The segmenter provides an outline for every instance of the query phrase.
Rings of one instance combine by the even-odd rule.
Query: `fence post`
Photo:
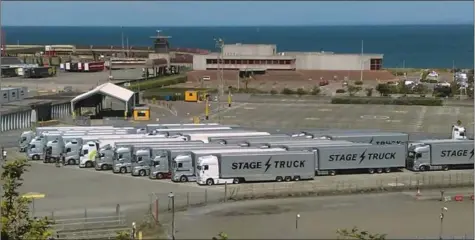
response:
[[[225,182],[224,197],[224,202],[227,202],[227,192],[228,188],[226,187],[228,187],[227,182]]]
[[[155,223],[158,224],[159,222],[159,199],[160,198],[156,197],[155,202]]]
[[[86,229],[87,223],[87,208],[85,208],[84,211],[84,229]]]
[[[398,182],[398,177],[396,177],[396,187],[395,185],[396,189],[399,185]]]
[[[208,192],[206,188],[205,190],[205,204],[207,204],[208,200]]]
[[[54,211],[52,211],[51,214],[51,219],[54,220],[55,216],[54,215]]]
[[[116,216],[119,216],[119,220],[120,218],[120,204],[117,204],[116,207],[115,213],[116,211]]]

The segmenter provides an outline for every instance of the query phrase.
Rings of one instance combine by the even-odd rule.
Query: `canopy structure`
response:
[[[112,83],[104,83],[89,91],[84,93],[77,96],[71,100],[71,108],[73,113],[75,112],[76,106],[80,105],[80,107],[86,106],[89,107],[94,107],[98,105],[102,105],[103,100],[104,96],[107,96],[118,100],[125,103],[125,112],[127,113],[130,108],[135,104],[133,96],[134,96],[134,92],[130,90],[116,85]]]

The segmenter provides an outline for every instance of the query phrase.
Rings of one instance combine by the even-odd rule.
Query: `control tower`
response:
[[[149,59],[166,59],[169,67],[170,63],[170,55],[169,51],[170,47],[169,44],[169,40],[172,36],[167,36],[161,35],[162,30],[157,30],[156,32],[156,36],[151,36],[150,38],[155,40],[153,40],[154,46],[153,44],[154,49],[154,53],[150,53],[149,55]]]

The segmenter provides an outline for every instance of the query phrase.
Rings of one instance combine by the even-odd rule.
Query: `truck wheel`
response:
[[[157,179],[163,179],[164,177],[162,173],[157,173],[156,176]]]
[[[442,168],[443,171],[448,171],[449,170],[449,166],[448,165],[444,165]]]
[[[85,163],[86,168],[91,168],[93,164],[91,163],[93,162],[88,161],[87,163],[86,161],[86,165]]]
[[[181,176],[180,178],[180,182],[188,182],[188,178],[185,176]]]
[[[296,181],[300,181],[300,176],[294,176],[293,180]]]
[[[38,155],[33,155],[32,158],[34,160],[39,160],[40,158],[40,156]]]
[[[330,170],[329,173],[330,176],[335,176],[336,175],[336,171],[332,170]]]
[[[292,179],[290,176],[286,176],[285,179],[286,182],[290,182]]]
[[[276,179],[277,182],[282,182],[283,180],[284,179],[280,176],[276,177]]]
[[[68,161],[68,165],[75,165],[75,160],[73,159],[69,159]]]
[[[371,168],[369,170],[368,168],[368,172],[371,174],[374,174],[375,172],[375,170]]]
[[[233,184],[239,184],[240,183],[240,179],[238,178],[234,178],[233,180]]]
[[[210,186],[214,185],[214,183],[213,179],[207,179],[206,182],[207,185]]]
[[[391,168],[386,168],[384,169],[385,173],[390,173],[391,172]]]
[[[423,165],[424,166],[420,166],[419,169],[419,171],[423,172],[428,170],[428,168],[427,167]]]
[[[101,170],[107,170],[108,168],[109,167],[105,164],[104,163],[101,167]]]
[[[139,172],[139,176],[145,176],[146,174],[145,170],[140,170]]]
[[[120,169],[120,173],[124,174],[128,172],[127,171],[126,167],[121,167]]]
[[[383,171],[383,169],[379,168],[375,171],[379,174],[381,174]]]

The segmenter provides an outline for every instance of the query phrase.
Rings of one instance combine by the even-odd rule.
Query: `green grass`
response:
[[[186,82],[187,79],[185,74],[181,74],[179,75],[168,76],[162,77],[158,77],[150,78],[146,80],[141,80],[140,82],[136,82],[132,83],[129,87],[126,88],[133,90],[138,90],[140,87],[140,90],[144,90],[161,88],[165,86],[168,86]]]

